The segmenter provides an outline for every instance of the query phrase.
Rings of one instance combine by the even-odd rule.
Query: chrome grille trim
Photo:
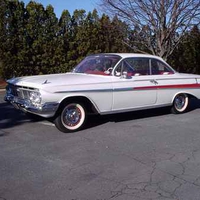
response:
[[[20,98],[21,99],[29,99],[30,95],[29,91],[30,92],[31,91],[35,91],[38,89],[34,88],[21,86],[11,85],[13,84],[8,84],[7,88],[8,89],[6,90],[11,89],[11,93],[12,95]]]

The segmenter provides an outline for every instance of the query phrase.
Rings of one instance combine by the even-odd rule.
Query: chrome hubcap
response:
[[[175,105],[177,109],[182,109],[184,107],[185,103],[185,97],[183,96],[178,96],[175,100]]]
[[[63,120],[66,125],[71,127],[75,126],[80,122],[81,116],[81,111],[75,106],[71,106],[67,108],[66,109],[63,115]]]

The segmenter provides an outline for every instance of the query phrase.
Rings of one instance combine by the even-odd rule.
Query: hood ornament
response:
[[[52,83],[47,81],[49,80],[45,80],[44,83],[41,84],[47,84]]]

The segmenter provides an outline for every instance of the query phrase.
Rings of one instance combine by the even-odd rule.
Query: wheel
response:
[[[61,131],[65,133],[76,132],[74,131],[80,130],[83,126],[86,120],[86,111],[83,105],[79,103],[69,103],[62,107],[57,117],[54,122],[56,127]]]
[[[175,98],[173,103],[172,110],[171,108],[172,113],[177,114],[183,113],[187,111],[189,103],[189,99],[187,95],[185,94],[178,94]]]

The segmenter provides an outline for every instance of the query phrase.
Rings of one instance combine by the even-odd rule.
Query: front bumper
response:
[[[49,102],[42,104],[38,107],[33,106],[30,102],[30,101],[23,99],[21,99],[15,96],[10,94],[6,94],[4,98],[4,100],[10,103],[16,108],[22,110],[22,111],[31,113],[44,117],[49,118],[54,116],[59,106],[59,103],[55,102]]]

